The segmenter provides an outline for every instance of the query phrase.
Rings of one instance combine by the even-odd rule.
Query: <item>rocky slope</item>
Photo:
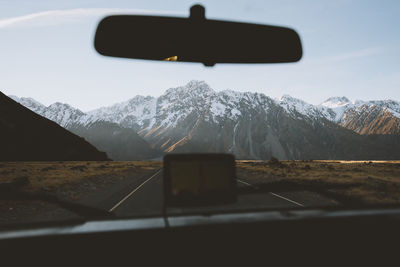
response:
[[[371,134],[400,135],[400,108],[398,105],[394,106],[395,110],[391,109],[390,106],[391,102],[397,104],[399,104],[393,101],[370,101],[372,102],[362,104],[358,106],[349,107],[345,112],[339,124],[344,127],[352,130],[358,133],[362,134],[371,135]]]
[[[289,96],[284,96],[279,100],[280,105],[286,109],[293,117],[297,112],[310,118],[325,118],[346,128],[363,135],[380,134],[400,135],[400,102],[391,100],[369,101],[365,101],[357,100],[352,102],[345,97],[331,97],[319,105],[312,105],[298,99],[293,98]]]

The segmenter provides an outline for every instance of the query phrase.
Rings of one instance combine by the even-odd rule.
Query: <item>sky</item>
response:
[[[38,0],[34,1],[14,0],[0,0],[0,91],[8,95],[31,97],[46,105],[56,102],[64,102],[85,111],[127,100],[137,95],[159,96],[169,88],[184,85],[191,80],[203,80],[217,91],[228,89],[239,91],[259,92],[275,98],[287,94],[317,105],[331,96],[346,96],[352,100],[392,99],[400,101],[400,5],[400,1],[337,0],[333,1],[322,0],[238,1],[233,0],[191,1],[182,0],[158,1],[115,0],[111,1],[79,0]],[[302,60],[297,63],[250,65],[220,64],[210,68],[196,63],[175,63],[113,58],[101,56],[93,48],[93,38],[97,23],[108,14],[149,14],[188,17],[190,6],[197,3],[205,5],[207,18],[287,26],[295,29],[301,37],[304,52]]]

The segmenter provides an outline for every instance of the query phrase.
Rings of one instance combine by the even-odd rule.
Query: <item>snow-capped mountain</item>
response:
[[[272,99],[262,94],[246,92],[245,93],[228,90],[217,92],[212,89],[204,81],[191,81],[184,86],[169,89],[158,98],[150,96],[136,96],[127,101],[98,109],[85,113],[67,104],[57,102],[47,107],[32,98],[10,96],[11,98],[41,115],[56,122],[64,127],[74,124],[88,125],[97,121],[106,121],[116,123],[125,128],[130,128],[144,135],[155,128],[164,129],[176,126],[181,119],[185,118],[194,111],[201,111],[206,120],[218,122],[228,119],[235,119],[242,115],[238,106],[255,108],[256,106],[267,111],[272,102],[280,106],[293,118],[319,119],[323,118],[362,134],[386,133],[391,134],[400,134],[399,122],[400,118],[400,102],[391,100],[367,101],[356,100],[352,101],[345,97],[331,97],[318,105],[312,105],[300,99],[285,95],[278,99]],[[386,124],[392,127],[383,127],[381,120]]]
[[[349,129],[361,134],[400,134],[400,102],[391,100],[365,101],[357,100],[353,102],[344,97],[337,97],[335,98],[331,98],[321,104],[321,106],[330,108],[336,115],[334,121],[345,128]]]
[[[311,119],[320,118],[325,118],[331,121],[337,122],[338,113],[330,107],[322,105],[313,105],[305,102],[305,101],[292,97],[288,95],[283,95],[277,102],[280,106],[284,108],[286,112],[295,117],[299,117],[296,115],[300,114],[307,117]]]
[[[262,94],[248,92],[244,93],[228,90],[217,92],[212,89],[204,81],[191,81],[187,85],[175,88],[168,89],[164,94],[157,98],[151,97],[137,96],[128,101],[110,106],[97,109],[87,113],[88,117],[81,121],[86,122],[100,120],[106,120],[124,125],[133,128],[137,127],[141,130],[149,130],[155,126],[166,128],[176,126],[179,121],[187,116],[194,111],[199,112],[208,120],[216,122],[227,118],[234,119],[238,117],[242,113],[237,109],[241,105],[246,105],[253,108],[261,104],[260,99],[267,99],[273,103],[272,99]]]
[[[67,104],[63,103],[57,102],[46,107],[46,106],[31,98],[20,97],[14,96],[9,96],[10,98],[28,108],[38,114],[49,119],[66,128],[71,124],[78,122],[83,119],[85,115],[82,111]]]
[[[356,132],[362,134],[400,134],[400,102],[391,100],[365,101],[360,100],[352,101],[345,97],[332,97],[323,102],[319,105],[313,105],[287,95],[285,95],[278,102],[288,113],[295,117],[300,114],[312,119],[324,118]]]
[[[38,114],[51,120],[77,135],[86,139],[93,145],[99,149],[106,152],[109,157],[115,160],[132,160],[153,158],[159,156],[160,152],[156,149],[154,149],[133,130],[122,127],[118,124],[110,122],[109,118],[102,114],[87,114],[76,108],[64,103],[57,102],[46,107],[46,106],[31,98],[18,97],[14,96],[9,96],[15,101],[30,109]],[[136,102],[130,101],[134,109],[137,108],[135,104],[140,102],[141,97],[137,97]],[[118,105],[128,108],[130,106],[123,103]],[[126,121],[128,118],[122,118]],[[126,115],[126,110],[124,110]],[[112,111],[111,113],[115,115]]]
[[[83,116],[86,114],[82,112],[82,111],[64,103],[57,102],[53,104],[49,105],[43,114],[40,114],[43,116],[58,123],[60,125],[64,127],[68,128],[69,125],[75,122],[80,121]]]
[[[392,100],[376,101],[351,101],[345,97],[331,97],[319,105],[313,105],[287,95],[275,100],[263,94],[228,90],[216,92],[203,81],[192,81],[183,86],[169,89],[160,97],[137,96],[127,101],[98,109],[85,113],[66,104],[55,103],[47,108],[31,99],[18,98],[20,103],[29,107],[46,117],[53,120],[67,128],[71,125],[80,125],[87,128],[94,123],[101,121],[109,122],[135,131],[154,148],[167,152],[232,152],[239,158],[268,158],[272,156],[289,159],[320,158],[340,158],[365,156],[366,152],[357,152],[356,145],[365,146],[368,142],[355,133],[368,134],[400,134],[400,103]],[[374,151],[380,150],[380,146],[375,146]]]
[[[28,108],[36,113],[37,113],[41,115],[47,110],[47,107],[34,99],[29,97],[19,97],[12,95],[8,96],[15,101]]]
[[[319,105],[319,108],[322,109],[327,108],[331,111],[332,111],[331,115],[333,114],[334,114],[333,118],[332,115],[330,118],[333,122],[339,123],[343,117],[344,113],[352,104],[348,98],[344,97],[330,97]]]
[[[344,112],[339,124],[342,126],[361,134],[393,134],[400,135],[400,105],[398,102],[385,100],[383,101],[378,101],[360,102],[348,107]]]
[[[204,114],[209,119],[216,121],[225,116],[232,118],[238,115],[239,111],[235,107],[237,101],[243,97],[243,93],[236,92],[228,90],[218,93],[211,89],[205,82],[197,81],[190,81],[187,85],[175,88],[168,89],[164,94],[157,98],[149,96],[136,96],[128,101],[101,108],[88,112],[86,117],[80,121],[84,123],[100,120],[105,120],[120,124],[127,127],[139,130],[137,131],[149,130],[155,126],[167,128],[171,126],[175,126],[180,119],[185,117],[195,110],[199,111],[206,107],[210,108],[208,113]]]
[[[91,123],[97,121],[107,121],[117,123],[126,128],[131,128],[136,130],[152,126],[156,113],[156,107],[157,99],[153,97],[149,96],[136,96],[130,100],[107,107],[100,108],[89,112],[85,116],[80,119],[80,123],[85,124]]]

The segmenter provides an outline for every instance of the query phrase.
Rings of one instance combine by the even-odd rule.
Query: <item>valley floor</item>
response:
[[[237,162],[237,170],[238,176],[244,176],[251,183],[272,191],[287,190],[287,189],[298,190],[302,189],[316,191],[322,194],[338,200],[343,204],[348,205],[400,204],[400,161],[349,161],[327,160],[282,161],[249,161],[243,160]]]
[[[400,161],[329,161],[325,160],[303,161],[280,161],[276,160],[262,161],[239,160],[236,164],[238,180],[239,179],[254,186],[241,188],[241,190],[250,191],[256,187],[259,192],[315,192],[329,200],[335,205],[356,206],[382,204],[400,204]],[[79,161],[75,162],[0,162],[0,185],[18,180],[29,181],[21,189],[25,191],[55,194],[61,199],[78,202],[106,209],[106,203],[117,202],[126,191],[136,187],[162,166],[162,161],[101,162],[89,161]],[[0,200],[0,223],[10,223],[29,220],[43,214],[58,210],[56,206],[36,201],[10,201]],[[53,215],[61,219],[64,215]]]
[[[160,168],[162,164],[161,162],[153,161],[118,162],[114,161],[59,161],[55,162],[0,162],[0,184],[7,183],[24,179],[28,179],[28,184],[19,189],[25,191],[38,193],[53,194],[63,200],[71,201],[102,208],[102,199],[109,197],[108,192],[111,188],[118,187],[114,190],[120,191],[128,184],[136,181]],[[41,214],[47,213],[58,208],[57,206],[39,201],[10,201],[0,200],[0,223],[9,223],[35,220],[36,216],[41,220]],[[70,217],[72,213],[65,213],[57,217]],[[100,202],[100,206],[96,205]]]

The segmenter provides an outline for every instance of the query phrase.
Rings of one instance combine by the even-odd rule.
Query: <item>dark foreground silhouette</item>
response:
[[[66,130],[54,122],[39,115],[19,104],[0,92],[0,161],[40,161],[44,160],[48,161],[55,160],[109,160],[106,153],[100,151],[83,139]]]

